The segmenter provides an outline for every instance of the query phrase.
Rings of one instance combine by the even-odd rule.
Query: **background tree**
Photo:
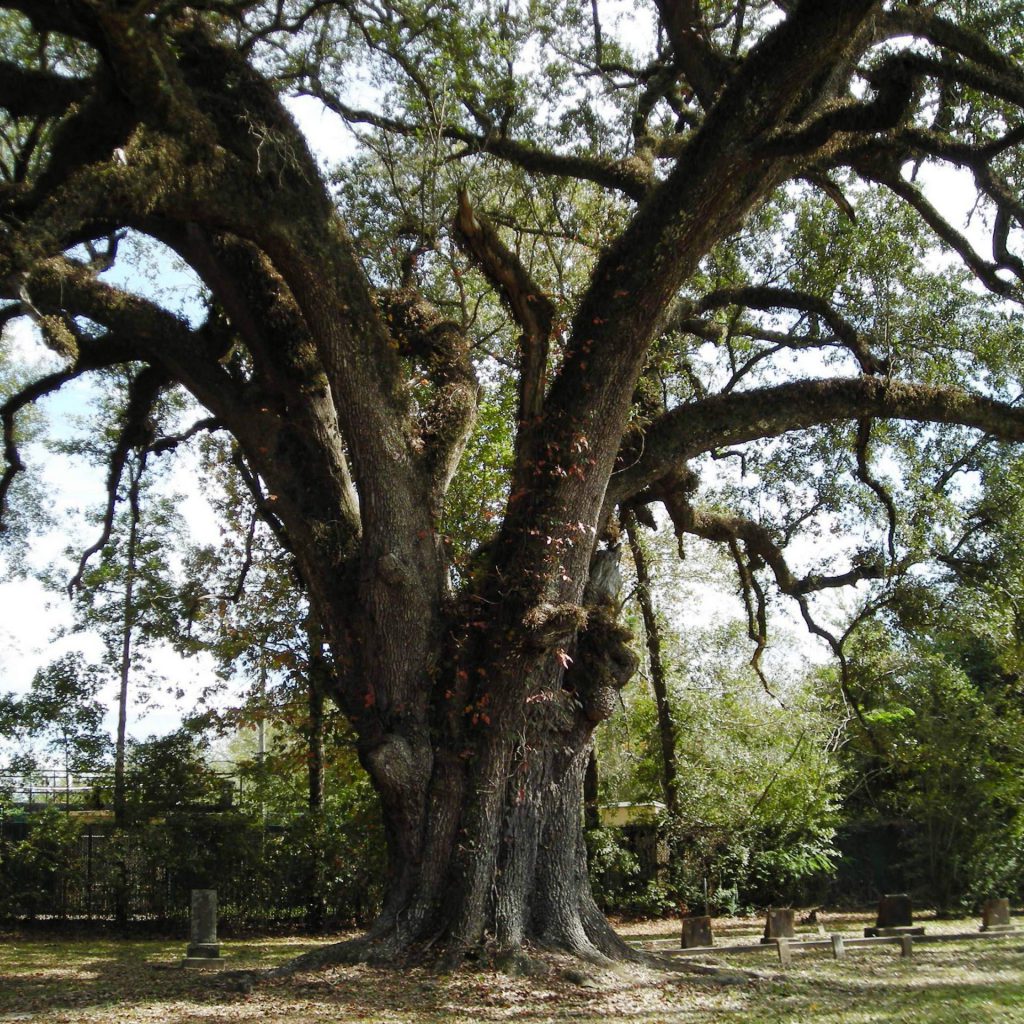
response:
[[[680,781],[678,807],[660,816],[659,826],[673,853],[657,886],[617,850],[613,832],[596,841],[598,885],[603,901],[612,908],[658,912],[683,906],[697,913],[707,904],[714,912],[729,913],[776,903],[806,905],[823,900],[836,864],[835,830],[843,821],[846,767],[836,753],[845,736],[842,714],[815,691],[821,682],[799,661],[773,649],[766,654],[766,669],[778,684],[770,695],[751,666],[742,617],[729,623],[701,628],[691,624],[683,636],[670,628],[661,631],[667,698],[676,733],[675,777]],[[625,713],[604,724],[597,734],[604,802],[644,802],[662,799],[664,750],[658,725],[661,712],[652,677],[648,686],[633,688],[625,696]],[[787,636],[780,628],[775,647],[785,648]]]
[[[194,717],[195,722],[215,723],[221,729],[254,724],[260,739],[255,769],[263,786],[274,776],[263,740],[268,720],[291,727],[292,747],[296,736],[305,737],[303,762],[307,779],[305,813],[309,842],[309,925],[319,931],[324,921],[324,865],[326,834],[325,774],[327,761],[325,740],[337,711],[328,709],[327,699],[333,672],[323,631],[309,605],[304,582],[273,509],[241,452],[212,438],[203,443],[204,459],[221,488],[210,496],[221,523],[221,543],[192,549],[186,562],[186,582],[179,597],[186,628],[178,638],[178,647],[185,652],[212,651],[225,675],[241,667],[255,681],[244,703],[218,715],[210,708]]]
[[[618,513],[662,503],[678,532],[725,544],[738,570],[758,651],[764,644],[770,586],[795,600],[809,627],[832,646],[850,699],[849,655],[820,595],[898,574],[930,553],[916,542],[931,505],[901,511],[885,458],[932,448],[948,467],[975,441],[921,424],[955,424],[1018,442],[1020,256],[1019,117],[1024,91],[1014,24],[1003,6],[819,0],[708,5],[664,0],[615,27],[603,5],[342,3],[122,6],[106,0],[4,0],[10,25],[0,83],[6,177],[0,192],[0,286],[10,315],[31,318],[64,367],[4,402],[4,420],[71,378],[113,365],[129,365],[141,423],[147,402],[179,384],[200,403],[196,430],[223,430],[235,439],[290,549],[331,652],[332,694],[349,718],[380,801],[390,861],[383,912],[362,943],[319,955],[390,955],[422,942],[456,956],[489,940],[511,954],[533,939],[586,955],[627,955],[588,892],[578,807],[594,730],[637,664],[616,617]],[[197,316],[172,313],[120,268],[126,230],[157,240],[192,268],[209,302]],[[330,173],[312,156],[285,103],[309,95],[358,132],[360,155]],[[977,195],[991,258],[931,199],[939,169],[965,175]],[[850,537],[833,559],[786,554],[814,532]],[[735,454],[740,475],[715,488],[700,479],[710,455]],[[465,452],[503,451],[502,473],[466,465]],[[455,502],[469,508],[484,521],[445,536]],[[511,444],[476,431],[483,431],[514,407]],[[1,496],[21,466],[11,444]],[[936,246],[964,270],[937,265]]]
[[[73,773],[93,770],[110,756],[110,741],[104,727],[107,706],[98,698],[103,678],[77,654],[68,654],[37,673],[27,693],[20,697],[10,694],[4,695],[3,734],[9,738],[23,737],[58,755],[67,785]]]
[[[878,842],[904,883],[944,910],[977,903],[995,892],[1019,892],[1022,865],[1021,774],[1021,636],[1019,611],[1020,460],[980,442],[971,459],[958,466],[969,500],[930,538],[939,550],[939,563],[928,576],[899,582],[871,611],[852,636],[851,692],[863,710],[863,722],[855,723],[841,755],[852,770],[845,817]]]
[[[133,387],[132,378],[115,370],[100,378],[105,387],[92,420],[82,424],[86,435],[56,443],[57,452],[108,469],[106,503],[93,513],[91,526],[99,535],[83,552],[68,547],[64,555],[75,568],[69,580],[63,566],[49,566],[43,575],[52,588],[69,593],[74,598],[74,623],[69,633],[97,635],[102,645],[101,663],[90,668],[94,675],[105,672],[116,694],[117,719],[114,733],[113,804],[116,826],[124,827],[126,810],[125,759],[129,703],[147,703],[157,683],[151,665],[152,649],[179,631],[174,603],[175,573],[171,563],[173,548],[180,547],[183,524],[174,511],[176,496],[159,493],[154,479],[158,474],[152,443],[158,431],[158,421],[171,422],[173,398],[169,395],[157,403],[145,382]]]

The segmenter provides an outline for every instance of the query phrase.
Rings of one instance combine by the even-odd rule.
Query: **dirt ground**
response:
[[[0,1021],[34,1021],[58,1024],[89,1022],[216,1024],[350,1024],[438,1024],[442,1022],[573,1022],[577,1024],[664,1024],[682,1022],[863,1024],[869,1022],[924,1024],[1024,1024],[1024,935],[1024,931],[1000,938],[915,945],[909,960],[894,946],[850,948],[842,961],[825,950],[794,952],[791,965],[783,969],[773,948],[732,956],[723,948],[695,960],[668,956],[662,965],[598,968],[540,953],[541,973],[522,978],[477,965],[444,975],[425,968],[343,967],[255,985],[227,981],[222,971],[253,970],[277,965],[325,940],[278,938],[223,943],[223,962],[207,970],[181,968],[185,942],[57,938],[44,935],[0,933]],[[636,942],[678,944],[679,921],[619,922],[619,931]],[[760,936],[760,919],[715,919],[716,947],[745,942]],[[818,915],[822,929],[851,936],[862,933],[867,916]],[[929,934],[977,932],[979,922],[921,920]],[[798,938],[819,935],[816,923],[798,927]]]

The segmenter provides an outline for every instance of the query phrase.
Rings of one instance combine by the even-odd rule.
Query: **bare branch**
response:
[[[254,509],[253,513],[250,517],[243,552],[243,558],[235,585],[229,598],[232,603],[237,604],[242,600],[248,575],[253,563],[254,546],[257,523],[261,517],[258,511]]]
[[[726,78],[730,64],[729,60],[716,50],[709,39],[700,4],[692,0],[656,0],[656,6],[672,46],[674,57],[684,76],[704,107],[708,108],[712,105]]]
[[[477,154],[489,154],[532,173],[591,181],[605,188],[620,192],[639,202],[646,195],[654,180],[648,167],[642,162],[632,159],[615,160],[578,154],[563,154],[542,149],[532,143],[513,139],[503,135],[475,132],[456,125],[442,124],[437,129],[439,135],[448,141],[462,143],[465,149],[459,154],[460,158]],[[422,134],[422,125],[350,106],[313,81],[304,91],[318,99],[330,110],[352,124],[364,124],[404,137],[415,137]]]
[[[149,451],[157,456],[175,450],[199,434],[205,432],[212,432],[222,428],[220,421],[212,417],[198,420],[182,433],[176,435],[162,437],[157,440],[149,447]]]
[[[685,492],[671,478],[660,486],[653,488],[644,496],[645,500],[659,500],[664,503],[677,534],[688,534],[719,543],[734,544],[742,543],[749,557],[769,567],[781,592],[793,598],[802,598],[812,593],[854,585],[865,580],[884,579],[893,572],[878,561],[865,556],[846,572],[831,576],[812,574],[801,578],[793,575],[781,547],[767,528],[744,517],[728,515],[694,507]]]
[[[87,372],[119,364],[132,358],[131,350],[112,342],[100,342],[83,336],[79,340],[77,357],[72,365],[65,369],[48,375],[28,385],[9,397],[0,408],[0,415],[3,425],[5,469],[0,481],[0,529],[4,529],[3,521],[6,510],[7,495],[17,475],[26,469],[17,446],[16,429],[16,418],[18,413],[27,406],[46,396],[55,392],[66,384]],[[16,306],[12,308],[13,315],[21,315],[21,309]]]
[[[999,70],[955,60],[931,57],[924,54],[908,52],[900,55],[899,59],[908,73],[921,76],[929,76],[944,81],[955,81],[1008,102],[1018,107],[1024,106],[1024,77],[1019,66],[1011,64]]]
[[[812,169],[802,174],[802,179],[820,190],[841,210],[851,223],[856,223],[856,211],[853,205],[846,197],[839,186],[822,171]]]
[[[775,309],[787,309],[817,316],[831,327],[838,339],[855,356],[863,372],[868,374],[885,373],[888,365],[872,353],[867,339],[828,302],[820,297],[799,290],[771,287],[744,287],[746,288],[723,289],[710,293],[701,300],[698,309],[703,313],[715,308],[735,305],[767,311]]]
[[[918,187],[904,179],[895,168],[891,171],[865,167],[862,163],[856,168],[868,177],[886,186],[915,209],[938,237],[957,253],[982,284],[995,294],[1007,298],[1022,298],[1021,289],[998,275],[1000,266],[981,257],[967,238],[951,225],[927,199]]]
[[[6,400],[0,410],[3,426],[5,466],[3,475],[0,479],[0,529],[6,529],[4,522],[7,505],[7,495],[17,475],[25,470],[25,465],[21,457],[17,444],[16,429],[16,415],[22,408],[55,391],[78,376],[85,370],[73,369],[48,375],[18,392]]]
[[[745,559],[736,540],[729,540],[728,546],[740,580],[740,588],[748,620],[748,637],[756,644],[749,663],[760,681],[765,692],[784,707],[783,703],[773,692],[761,665],[763,654],[767,648],[768,634],[766,597],[749,561]]]
[[[248,463],[241,449],[234,445],[232,452],[232,462],[252,497],[257,514],[270,528],[277,540],[286,551],[292,552],[292,546],[284,524],[277,515],[267,497],[257,474]]]
[[[925,6],[916,5],[896,7],[879,13],[877,24],[878,30],[887,34],[890,38],[909,34],[926,39],[941,49],[950,50],[998,74],[1016,76],[1020,74],[1020,66],[1002,51],[996,49],[984,38],[971,30],[948,20]]]
[[[866,605],[842,636],[838,637],[817,622],[811,610],[809,595],[824,590],[855,585],[862,581],[884,579],[904,571],[909,563],[888,567],[868,557],[860,557],[847,572],[833,576],[809,575],[798,579],[791,570],[782,549],[768,529],[748,519],[695,508],[690,501],[694,488],[692,475],[676,471],[638,497],[637,501],[661,501],[668,512],[678,537],[689,534],[727,545],[737,567],[748,620],[748,633],[756,645],[751,664],[767,690],[767,684],[760,669],[760,660],[767,643],[766,595],[757,580],[754,569],[762,565],[768,566],[780,591],[796,601],[808,631],[828,644],[839,664],[841,691],[869,739],[877,747],[877,743],[849,686],[849,667],[844,648],[845,642],[861,620],[881,605]]]
[[[238,406],[239,388],[218,360],[223,354],[223,338],[212,337],[213,331],[192,329],[188,322],[154,303],[97,279],[94,268],[63,257],[37,261],[27,278],[26,290],[38,312],[53,317],[59,317],[65,325],[75,316],[82,316],[108,329],[108,334],[93,339],[79,331],[74,338],[82,361],[88,360],[91,366],[138,360],[163,365],[205,404],[223,417]],[[20,296],[22,289],[16,279],[0,280],[0,294],[15,298]]]
[[[941,495],[952,479],[960,472],[969,467],[974,457],[995,439],[990,435],[985,435],[967,450],[964,454],[945,469],[935,480],[932,485],[932,492],[937,495]]]
[[[591,0],[591,10],[594,40],[595,58],[595,62],[599,67],[603,61],[603,49],[602,28],[599,13],[598,0]]]

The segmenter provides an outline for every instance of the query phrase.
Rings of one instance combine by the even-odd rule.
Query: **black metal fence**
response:
[[[316,920],[318,924],[341,926],[369,919],[376,909],[382,872],[373,822],[349,822],[332,828],[314,827],[304,818],[281,824],[254,821],[236,810],[179,812],[124,829],[115,829],[109,811],[65,809],[58,801],[32,811],[0,807],[0,920],[25,921],[48,919],[87,921],[118,920],[163,926],[187,921],[192,888],[216,888],[222,922],[228,927],[267,927]]]
[[[9,813],[41,810],[48,807],[59,807],[65,810],[110,809],[113,801],[113,774],[110,768],[104,770],[75,772],[56,769],[38,769],[30,773],[18,774],[0,772],[0,816],[6,806]],[[221,761],[206,769],[206,786],[214,779],[219,803],[222,808],[239,805],[248,792],[244,787],[245,775],[237,770],[230,761]]]

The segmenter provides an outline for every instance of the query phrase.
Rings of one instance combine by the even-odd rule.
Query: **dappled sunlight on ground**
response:
[[[516,1021],[525,1024],[687,1024],[700,1022],[796,1024],[867,1024],[880,1021],[915,1024],[1024,1024],[1024,933],[997,940],[915,946],[911,960],[901,959],[898,947],[857,948],[838,962],[825,951],[795,952],[789,969],[781,969],[772,949],[739,955],[716,953],[699,961],[706,968],[719,968],[718,976],[694,975],[690,966],[677,960],[664,969],[632,966],[604,970],[544,953],[539,976],[521,977],[468,968],[446,975],[419,966],[395,970],[365,966],[333,968],[245,988],[220,971],[274,966],[323,942],[303,937],[226,941],[224,965],[202,971],[180,967],[185,942],[89,940],[7,935],[0,942],[0,1024],[17,1020],[54,1024],[173,1022],[177,1024],[327,1024],[425,1024]],[[737,919],[716,924],[716,942],[747,941],[761,932],[759,919]],[[621,932],[640,941],[679,935],[679,921],[622,924]],[[978,922],[924,922],[929,931],[966,931]],[[865,917],[845,919],[843,928],[849,935],[863,928]],[[826,916],[823,927],[839,931],[839,918]]]

